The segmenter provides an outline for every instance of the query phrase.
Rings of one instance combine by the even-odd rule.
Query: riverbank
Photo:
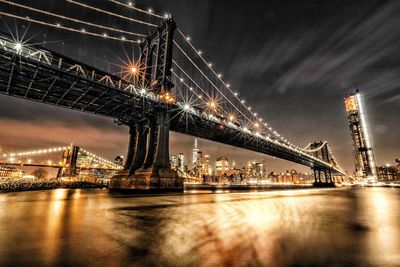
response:
[[[4,178],[0,180],[0,192],[10,192],[23,191],[46,190],[50,190],[60,188],[102,188],[106,186],[100,182],[76,181],[62,181],[54,179],[55,180],[31,179],[27,179],[19,178],[21,179],[11,178]]]

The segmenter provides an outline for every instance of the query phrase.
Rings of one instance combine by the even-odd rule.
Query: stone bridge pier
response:
[[[151,191],[183,191],[183,179],[177,176],[177,172],[171,169],[169,155],[169,114],[165,111],[160,111],[148,115],[140,120],[134,122],[129,125],[129,135],[130,135],[127,155],[123,170],[111,179],[109,189],[114,190]]]

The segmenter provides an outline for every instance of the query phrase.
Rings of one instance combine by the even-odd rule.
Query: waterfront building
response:
[[[261,178],[266,178],[267,176],[266,160],[264,158],[261,163],[262,164],[261,169]]]
[[[264,160],[261,162],[252,161],[254,162],[248,162],[245,175],[246,179],[253,179],[251,178],[260,179],[265,178],[267,175],[267,173],[265,165],[265,161]]]
[[[267,175],[267,179],[271,182],[278,182],[278,174],[272,171]]]
[[[262,163],[253,161],[252,166],[252,176],[251,178],[261,179],[262,177]]]
[[[178,159],[176,155],[171,155],[170,164],[171,162],[171,167],[173,170],[177,170],[178,168]]]
[[[197,138],[195,138],[194,142],[194,146],[192,154],[192,169],[195,169],[197,164],[198,158],[198,151],[199,153]]]
[[[218,157],[216,161],[216,175],[218,176],[222,176],[226,174],[229,168],[228,165],[228,158],[224,157]]]
[[[246,173],[245,177],[247,180],[253,178],[253,166],[251,162],[249,161],[246,167]]]
[[[295,184],[297,184],[301,183],[302,179],[301,178],[301,173],[300,173],[294,169],[293,168],[290,172],[291,177],[291,181]]]
[[[185,158],[183,153],[179,153],[178,156],[178,169],[183,172],[185,172],[185,168],[184,161],[185,163]]]
[[[16,168],[17,167],[6,165],[1,165],[0,168],[0,177],[15,178],[22,178],[24,174],[25,173],[21,170]]]
[[[400,174],[398,171],[397,167],[389,164],[384,164],[386,165],[378,166],[377,169],[378,181],[392,181],[399,180],[400,178]]]
[[[199,150],[197,153],[197,158],[196,162],[195,167],[198,172],[201,172],[202,171],[203,155],[202,151]]]
[[[210,156],[205,154],[204,159],[202,166],[202,171],[203,175],[211,176],[212,174],[212,169],[210,165]]]
[[[369,180],[375,181],[377,177],[376,172],[376,166],[371,142],[368,130],[368,127],[365,115],[365,111],[361,100],[361,96],[358,90],[354,93],[346,94],[345,101],[345,106],[348,117],[349,125],[350,130],[353,141],[354,152],[355,170],[355,174],[357,178],[366,178]]]

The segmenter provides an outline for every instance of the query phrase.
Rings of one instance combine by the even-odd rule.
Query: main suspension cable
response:
[[[100,34],[84,30],[80,30],[68,27],[66,27],[60,24],[54,24],[34,19],[27,17],[20,16],[0,11],[0,15],[3,15],[9,17],[35,23],[51,27],[65,30],[78,33],[89,35],[102,38],[114,40],[127,42],[132,43],[137,43],[137,41],[131,40],[129,39],[121,40],[121,38],[113,37],[114,36],[109,36],[105,34]]]
[[[137,19],[129,18],[125,16],[115,13],[105,10],[89,5],[79,2],[72,0],[66,0],[67,2],[84,7],[90,9],[94,10],[98,12],[113,16],[123,19],[127,20],[141,24],[153,27],[157,27],[157,25],[148,22],[142,21]]]
[[[43,10],[42,10],[28,6],[5,0],[0,0],[0,2],[10,5],[15,6],[22,8],[27,9],[31,11],[43,14],[50,16],[56,17],[60,19],[71,21],[77,23],[99,28],[118,32],[141,37],[145,37],[146,35],[144,34],[128,31],[123,30],[111,27],[104,26],[102,25],[89,22],[61,15]]]

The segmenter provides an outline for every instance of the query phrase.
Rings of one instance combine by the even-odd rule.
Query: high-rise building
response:
[[[228,169],[228,158],[224,157],[218,157],[216,161],[216,174],[217,176],[221,176],[227,173]]]
[[[376,166],[371,142],[370,137],[368,131],[368,127],[367,122],[365,116],[365,111],[361,99],[361,95],[357,89],[355,93],[347,94],[345,98],[345,104],[346,110],[348,117],[349,125],[353,141],[354,151],[355,171],[356,177],[361,178],[367,178],[370,180],[377,180],[376,170]]]
[[[249,179],[254,178],[253,175],[253,164],[249,161],[246,167],[246,176],[245,174],[246,179]]]
[[[202,173],[205,175],[210,175],[208,176],[212,175],[212,171],[209,160],[210,160],[210,156],[205,154],[204,159],[202,166]]]
[[[250,178],[262,178],[262,163],[253,161],[252,166],[252,177]]]
[[[178,166],[178,159],[176,155],[171,155],[170,164],[171,162],[171,169],[176,170],[177,170]]]
[[[197,160],[195,165],[197,169],[201,169],[202,165],[203,158],[203,154],[202,151],[199,150],[197,153]]]
[[[264,158],[262,161],[262,169],[261,178],[266,178],[267,176],[267,172],[266,161]]]
[[[185,171],[184,158],[185,158],[183,153],[179,153],[178,156],[178,169],[183,172]]]
[[[198,158],[198,154],[199,150],[198,147],[197,138],[195,138],[193,151],[192,154],[192,169],[195,169],[197,164]]]

